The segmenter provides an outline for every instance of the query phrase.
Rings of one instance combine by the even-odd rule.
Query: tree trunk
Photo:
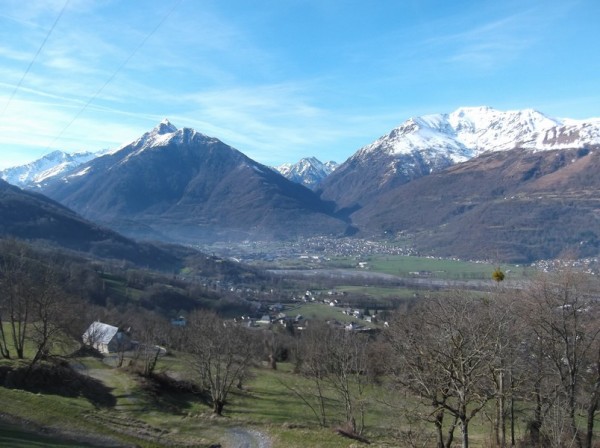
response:
[[[515,418],[514,411],[515,411],[514,406],[514,395],[515,389],[513,373],[512,367],[511,365],[510,376],[510,423],[511,443],[511,447],[516,446],[515,433],[515,425],[514,416]]]
[[[539,445],[540,439],[540,430],[542,426],[542,399],[541,384],[541,380],[542,379],[538,378],[535,383],[535,392],[536,404],[534,412],[534,416],[533,420],[528,423],[528,428],[530,435],[530,441],[534,447]]]
[[[4,328],[2,324],[2,319],[0,315],[0,354],[3,358],[10,359],[10,354],[6,340],[6,336],[4,330]]]
[[[575,412],[575,391],[576,389],[573,383],[570,385],[569,392],[568,411],[571,430],[577,446],[579,448],[583,448],[581,437],[577,426]]]
[[[501,371],[499,378],[500,389],[499,406],[500,440],[500,447],[505,448],[506,446],[506,422],[505,401],[504,378],[504,371]]]
[[[586,439],[585,448],[592,448],[594,428],[594,424],[595,414],[600,404],[600,354],[599,356],[597,368],[597,376],[591,396],[590,403],[588,407],[587,414],[587,424]]]
[[[496,403],[496,413],[494,425],[495,441],[496,445],[504,448],[506,445],[506,416],[505,389],[504,372],[502,364],[497,372],[496,381],[497,391],[495,403]]]
[[[269,367],[273,370],[277,370],[277,363],[275,354],[271,353],[268,358],[269,358]]]
[[[461,419],[462,440],[462,448],[468,448],[469,446],[468,425],[468,421],[466,417],[467,416],[461,416],[460,421]]]
[[[586,445],[586,448],[592,448],[594,428],[595,413],[597,409],[598,405],[598,398],[596,395],[594,404],[588,408],[587,419]]]
[[[435,421],[434,423],[436,428],[437,438],[438,439],[437,444],[437,448],[444,448],[443,423],[444,414],[444,410],[443,409],[439,411],[438,411],[435,416]]]
[[[224,405],[224,403],[220,400],[215,400],[213,403],[213,413],[219,416],[221,416],[223,411]]]
[[[444,448],[451,448],[454,438],[454,433],[457,423],[458,419],[455,415],[452,425],[449,427],[448,432],[448,437],[446,441]]]

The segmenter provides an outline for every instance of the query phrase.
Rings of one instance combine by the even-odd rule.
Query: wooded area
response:
[[[505,288],[499,279],[486,291],[446,290],[405,302],[383,326],[367,331],[350,331],[323,321],[311,320],[302,332],[291,326],[248,328],[205,308],[203,301],[191,302],[185,326],[174,326],[160,308],[143,306],[143,302],[114,305],[93,290],[107,287],[89,266],[66,257],[41,255],[24,244],[14,241],[3,241],[0,255],[0,356],[6,360],[23,360],[9,368],[5,362],[0,374],[0,384],[13,388],[30,389],[34,376],[29,375],[39,366],[68,365],[69,354],[81,348],[83,331],[94,320],[109,320],[136,341],[134,347],[118,349],[118,367],[131,369],[145,378],[178,384],[199,395],[217,415],[227,414],[230,393],[241,390],[258,369],[276,369],[281,362],[291,363],[297,381],[281,380],[281,385],[296,396],[312,415],[312,425],[334,428],[355,440],[367,441],[370,437],[369,412],[384,408],[397,415],[397,427],[389,429],[388,437],[400,446],[430,446],[449,448],[459,442],[463,448],[470,446],[472,421],[483,415],[493,424],[489,439],[496,446],[564,447],[592,448],[598,445],[598,409],[600,402],[600,289],[596,277],[569,270],[553,274],[541,274],[516,289]],[[186,367],[174,377],[169,370],[155,371],[162,351],[177,353]],[[207,301],[223,300],[218,294],[201,288],[195,291]],[[145,282],[149,274],[129,275],[130,283]],[[156,290],[156,296],[169,295],[169,287]]]

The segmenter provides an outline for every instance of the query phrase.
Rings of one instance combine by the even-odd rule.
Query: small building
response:
[[[361,326],[354,322],[349,322],[351,323],[346,324],[344,328],[348,331],[355,331],[361,328]]]
[[[186,318],[182,316],[179,316],[179,317],[171,319],[171,325],[177,327],[185,327],[187,323]]]
[[[272,322],[271,316],[269,315],[264,315],[256,322],[259,324],[271,324]]]
[[[119,330],[119,328],[114,326],[96,321],[91,324],[82,336],[83,343],[96,349],[101,353],[107,354],[129,349],[132,345],[129,336],[124,332]]]

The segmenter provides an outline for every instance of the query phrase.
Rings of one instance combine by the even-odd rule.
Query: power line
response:
[[[61,131],[51,142],[47,147],[49,149],[58,141],[67,130],[83,113],[88,107],[99,95],[110,82],[116,77],[135,55],[144,45],[156,32],[182,2],[184,0],[178,0],[154,28],[145,37],[119,67],[112,74],[108,79],[83,106],[74,117]]]
[[[40,46],[37,51],[18,83],[13,90],[9,99],[5,105],[0,117],[3,117],[17,92],[20,88],[23,82],[33,65],[59,21],[71,0],[66,0],[64,5]]]

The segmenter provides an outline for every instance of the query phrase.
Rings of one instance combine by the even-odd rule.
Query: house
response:
[[[83,343],[96,349],[101,353],[107,354],[129,349],[132,345],[129,336],[122,331],[117,327],[97,321],[91,324],[82,336]]]
[[[348,331],[353,331],[357,330],[362,327],[361,326],[353,322],[349,322],[351,323],[346,324],[344,328]]]
[[[271,316],[269,315],[264,315],[256,322],[259,324],[271,324],[272,322]]]
[[[187,323],[187,322],[185,318],[186,317],[180,316],[179,317],[171,319],[171,325],[177,327],[185,327]]]

